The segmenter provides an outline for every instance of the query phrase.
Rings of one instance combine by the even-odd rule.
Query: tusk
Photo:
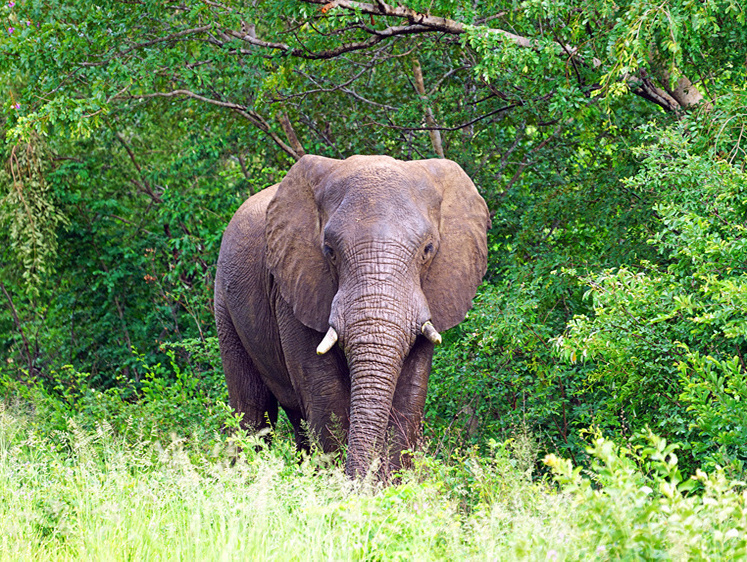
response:
[[[426,321],[421,328],[422,334],[435,345],[438,345],[442,343],[442,338],[431,322],[432,321]]]
[[[331,325],[322,341],[319,345],[316,351],[318,355],[323,355],[327,353],[334,345],[338,339],[338,335],[334,328]]]

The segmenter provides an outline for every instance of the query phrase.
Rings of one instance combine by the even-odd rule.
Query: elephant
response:
[[[441,332],[463,321],[487,268],[487,231],[490,221],[487,205],[466,173],[454,162],[442,158],[403,162],[387,156],[357,155],[341,160],[306,154],[291,167],[282,181],[247,198],[225,228],[217,263],[214,302],[218,339],[231,407],[240,414],[243,426],[254,431],[276,424],[280,405],[293,425],[297,447],[307,450],[313,437],[325,452],[337,452],[347,443],[346,474],[354,480],[377,468],[384,477],[411,462],[406,452],[416,447],[422,437],[425,400],[435,344],[441,343]]]

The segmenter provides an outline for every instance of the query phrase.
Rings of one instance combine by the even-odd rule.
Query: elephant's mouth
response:
[[[323,339],[318,346],[316,351],[318,355],[325,355],[335,344],[339,338],[336,330],[330,325]],[[442,337],[435,328],[430,320],[427,320],[421,327],[421,333],[430,341],[435,345],[439,345],[442,341]]]

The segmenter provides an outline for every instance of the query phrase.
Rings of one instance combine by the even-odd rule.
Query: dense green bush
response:
[[[629,433],[648,425],[658,433],[682,444],[690,465],[697,457],[710,465],[728,465],[742,472],[747,455],[746,443],[747,395],[745,359],[747,355],[747,274],[746,209],[747,177],[734,160],[724,160],[714,147],[703,147],[689,140],[690,131],[701,124],[696,118],[669,129],[640,149],[644,166],[640,173],[626,181],[631,189],[657,192],[658,227],[649,242],[659,255],[658,264],[646,261],[584,277],[594,314],[577,316],[569,325],[569,332],[555,341],[569,364],[584,363],[591,366],[587,383],[605,394],[605,413],[593,420],[602,427]],[[625,422],[623,427],[614,425],[614,418]]]
[[[594,406],[583,385],[585,366],[560,366],[549,342],[554,328],[541,317],[542,306],[538,301],[544,296],[542,288],[533,283],[520,287],[484,285],[466,321],[448,334],[444,346],[437,351],[429,387],[426,412],[426,433],[438,451],[468,444],[486,444],[489,439],[502,441],[517,432],[528,432],[536,435],[544,450],[551,449],[576,458],[583,453],[583,445],[577,430],[591,423]]]
[[[575,530],[579,532],[569,549],[564,549],[562,558],[579,559],[669,559],[682,560],[705,559],[738,559],[747,555],[747,540],[744,532],[747,527],[747,507],[744,481],[730,481],[720,468],[709,475],[699,469],[689,478],[682,475],[675,452],[679,447],[647,431],[641,435],[643,445],[627,448],[597,436],[588,451],[593,460],[587,477],[582,476],[584,470],[552,455],[544,460],[551,467],[562,490],[572,498],[570,508],[574,515]]]
[[[103,420],[116,435],[128,438],[134,433],[160,439],[168,438],[172,434],[193,434],[203,436],[222,431],[226,409],[227,393],[218,355],[217,337],[204,341],[188,340],[180,344],[171,344],[163,351],[168,360],[167,364],[148,365],[144,355],[133,352],[143,375],[136,379],[120,376],[110,388],[101,389],[91,380],[92,374],[77,371],[70,365],[63,366],[59,371],[50,371],[45,378],[19,377],[16,370],[0,370],[0,396],[5,402],[18,401],[23,407],[34,409],[34,416],[42,419],[47,430],[64,431],[71,417],[83,430],[90,430],[93,425]]]
[[[502,439],[523,426],[536,434],[542,449],[559,452],[581,462],[585,456],[581,433],[593,424],[608,436],[629,438],[646,427],[682,446],[683,468],[728,466],[740,473],[744,470],[747,418],[746,367],[747,253],[745,211],[746,179],[736,147],[727,161],[718,149],[731,144],[734,98],[712,110],[722,121],[714,123],[713,114],[690,116],[664,130],[651,126],[641,127],[642,145],[633,151],[642,160],[639,172],[618,180],[637,208],[645,200],[654,214],[647,233],[632,226],[626,233],[646,236],[648,249],[630,244],[630,253],[611,270],[614,259],[603,251],[604,235],[617,236],[621,232],[602,228],[590,249],[601,251],[608,263],[584,253],[582,261],[567,252],[579,244],[551,244],[523,269],[514,266],[482,288],[466,321],[447,335],[445,346],[437,351],[428,401],[427,427],[435,443],[485,442],[485,437]]]

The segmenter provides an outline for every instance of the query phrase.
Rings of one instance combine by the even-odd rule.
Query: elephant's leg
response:
[[[241,424],[244,429],[255,431],[276,425],[278,410],[278,404],[276,399],[264,383],[258,370],[246,351],[239,337],[229,316],[224,310],[220,310],[216,302],[216,320],[223,367],[228,388],[230,405],[237,413],[242,414]]]
[[[315,350],[325,335],[302,325],[293,315],[291,307],[281,299],[277,300],[276,308],[284,358],[296,393],[300,400],[301,417],[305,420],[305,424],[295,424],[298,443],[300,432],[301,440],[308,448],[310,441],[318,440],[319,444],[324,452],[329,453],[339,450],[346,441],[349,422],[350,394],[350,380],[345,356],[339,347],[335,346],[326,354],[318,355]],[[290,419],[292,413],[285,407]]]
[[[347,436],[349,429],[349,411],[350,405],[349,390],[350,384],[343,374],[344,366],[339,366],[332,377],[327,372],[327,378],[320,378],[314,382],[309,403],[309,409],[311,413],[309,420],[309,429],[319,441],[324,452],[331,453],[339,451],[347,441]],[[344,357],[340,351],[330,352],[329,358],[333,360],[333,353],[340,356],[339,362],[344,363]]]
[[[422,422],[428,382],[432,362],[433,344],[424,337],[418,337],[414,346],[405,361],[396,388],[388,428],[391,467],[395,469],[409,464],[408,457],[401,454],[403,450],[413,450],[419,446],[422,438]]]

